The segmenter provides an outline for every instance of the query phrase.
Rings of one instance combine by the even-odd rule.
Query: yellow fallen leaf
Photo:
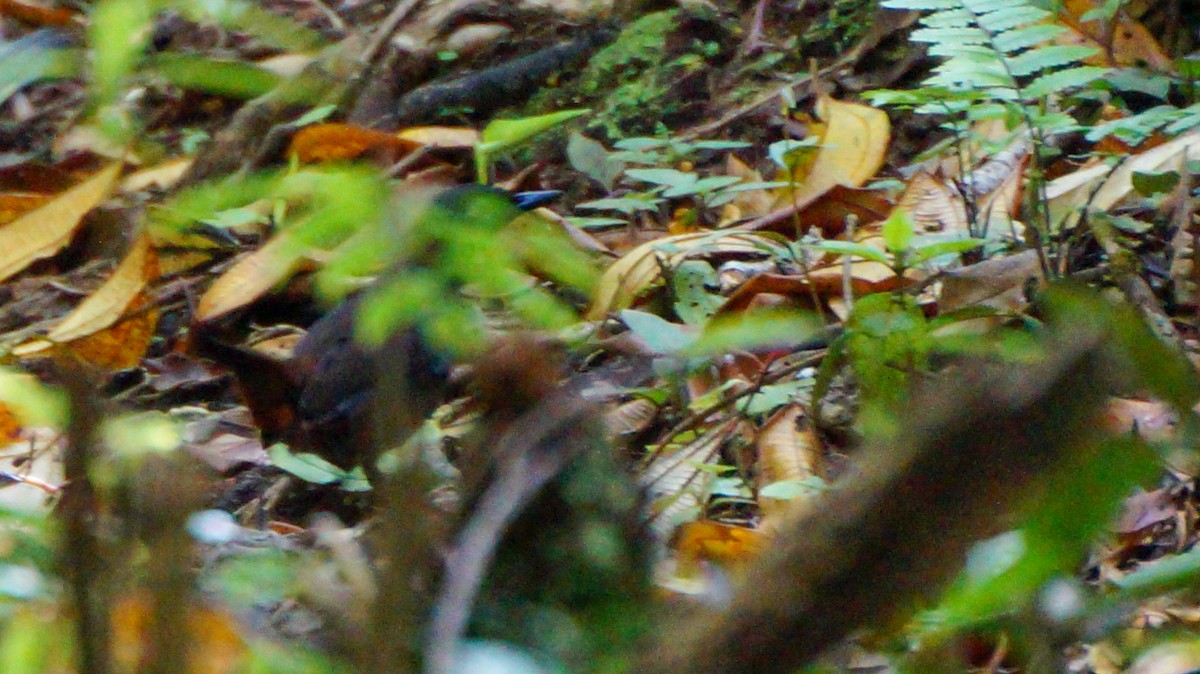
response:
[[[154,252],[146,235],[140,235],[125,257],[109,279],[70,313],[47,335],[47,339],[57,342],[66,342],[98,332],[112,325],[124,316],[126,311],[146,286],[157,274]]]
[[[820,136],[820,144],[814,159],[800,168],[801,175],[794,173],[791,178],[795,185],[778,189],[774,209],[790,206],[803,207],[813,202],[835,186],[860,187],[876,174],[882,165],[890,139],[890,123],[885,112],[868,106],[839,101],[823,95],[818,100],[815,113],[826,122]]]
[[[209,321],[250,303],[266,293],[277,284],[288,278],[305,257],[305,246],[287,231],[277,235],[256,251],[241,259],[217,279],[199,300],[195,320],[199,322]]]
[[[0,277],[0,281],[5,280],[24,269],[34,262],[54,255],[69,243],[74,232],[86,214],[107,197],[122,167],[121,163],[117,162],[98,172],[83,182],[62,193],[43,205],[0,228]]]

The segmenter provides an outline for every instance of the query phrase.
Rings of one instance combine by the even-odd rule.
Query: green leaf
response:
[[[487,183],[487,169],[490,157],[496,153],[510,149],[546,131],[566,122],[590,113],[590,109],[573,109],[539,116],[516,119],[491,121],[483,130],[480,143],[476,148],[476,157],[477,179],[481,184]]]
[[[561,124],[590,113],[590,109],[573,109],[544,115],[517,119],[492,121],[482,131],[480,148],[490,152],[509,149]]]
[[[252,35],[262,42],[286,51],[297,52],[309,52],[317,49],[327,43],[321,34],[287,17],[267,11],[257,4],[240,0],[206,0],[200,3],[189,0],[178,0],[171,4],[184,15],[198,22],[213,21],[228,29]]]
[[[676,313],[686,324],[699,326],[705,324],[724,302],[724,298],[709,291],[708,288],[718,286],[717,274],[710,264],[702,260],[687,260],[675,268],[671,278],[675,299],[674,308]]]
[[[323,105],[313,108],[292,122],[292,126],[297,128],[323,121],[337,111],[337,105]]]
[[[679,171],[674,169],[654,168],[650,169],[631,169],[625,172],[627,176],[634,179],[658,185],[663,185],[674,190],[684,190],[694,187],[699,179],[698,174]]]
[[[566,152],[568,159],[572,167],[598,182],[607,190],[611,191],[617,179],[625,169],[624,163],[613,158],[602,144],[578,132],[574,132],[569,135]]]
[[[885,253],[874,247],[852,242],[836,240],[827,240],[812,244],[805,244],[801,247],[820,250],[835,253],[854,256],[890,265],[891,261]]]
[[[1038,78],[1024,89],[1024,93],[1028,98],[1040,98],[1058,92],[1081,88],[1101,78],[1105,74],[1106,69],[1094,66],[1080,66],[1046,74]]]
[[[91,47],[93,95],[98,104],[107,105],[115,102],[121,93],[124,78],[132,71],[141,58],[150,38],[155,9],[152,0],[102,0],[93,7],[89,18],[88,43]]]
[[[684,349],[686,355],[701,357],[716,355],[736,350],[775,346],[785,346],[798,344],[814,336],[820,329],[820,323],[813,315],[792,311],[758,311],[714,318],[706,327],[702,335]]]
[[[1133,187],[1141,196],[1148,197],[1161,193],[1169,193],[1179,184],[1180,174],[1175,171],[1168,171],[1153,173],[1134,171],[1131,176],[1131,182]]]
[[[64,429],[67,418],[67,406],[65,398],[58,392],[46,386],[31,375],[6,368],[0,368],[0,401],[13,412],[23,424],[49,426],[55,428]]]
[[[161,53],[149,60],[149,67],[156,71],[173,84],[184,89],[201,91],[245,100],[258,97],[272,90],[282,79],[276,74],[245,62],[214,60],[201,55],[180,53]]]
[[[644,341],[656,353],[667,355],[679,354],[696,341],[696,336],[682,326],[667,321],[656,315],[635,310],[625,309],[620,314],[621,320],[633,333]]]
[[[619,198],[611,198],[595,200],[578,204],[575,208],[587,210],[613,210],[630,215],[643,211],[655,211],[664,200],[651,194],[643,195],[631,195]]]
[[[974,249],[986,243],[985,239],[965,238],[955,240],[932,243],[915,248],[910,255],[910,260],[914,265],[944,255],[960,253]]]
[[[881,234],[888,250],[895,254],[907,251],[910,247],[915,234],[915,225],[911,217],[905,209],[896,208],[882,226]]]
[[[47,47],[56,42],[50,34],[39,31],[13,41],[0,45],[0,104],[4,103],[15,93],[24,87],[39,80],[73,77],[78,76],[82,70],[83,54],[78,50]]]
[[[293,453],[283,443],[278,443],[268,448],[268,455],[273,465],[309,483],[321,485],[339,483],[346,491],[365,491],[371,488],[360,473],[343,470],[317,455],[308,453]]]

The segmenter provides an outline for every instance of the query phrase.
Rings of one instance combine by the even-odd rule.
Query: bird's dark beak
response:
[[[537,191],[516,192],[512,195],[515,202],[520,209],[524,211],[528,211],[552,202],[561,196],[564,192],[557,190],[541,190]]]

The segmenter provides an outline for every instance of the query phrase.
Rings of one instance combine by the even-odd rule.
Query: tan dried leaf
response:
[[[84,181],[60,194],[38,208],[25,214],[0,228],[0,281],[5,280],[24,269],[34,262],[54,255],[69,243],[74,232],[86,214],[106,198],[121,170],[122,164],[117,162],[101,170]]]

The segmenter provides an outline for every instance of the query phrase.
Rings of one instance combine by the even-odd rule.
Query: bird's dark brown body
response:
[[[199,350],[233,369],[266,443],[284,441],[295,450],[314,453],[343,468],[371,464],[381,451],[401,443],[442,401],[450,371],[449,357],[426,339],[419,328],[411,326],[398,330],[379,347],[366,347],[354,337],[357,315],[368,290],[348,298],[312,325],[297,345],[291,359],[281,360],[213,338],[203,328],[197,331]],[[491,220],[482,224],[467,222],[463,226],[483,226],[495,231],[521,212],[553,197],[553,193],[528,193],[517,195],[479,185],[449,189],[434,201],[449,213]],[[389,275],[401,275],[439,261],[426,259],[401,262]],[[436,250],[421,255],[436,258]]]

